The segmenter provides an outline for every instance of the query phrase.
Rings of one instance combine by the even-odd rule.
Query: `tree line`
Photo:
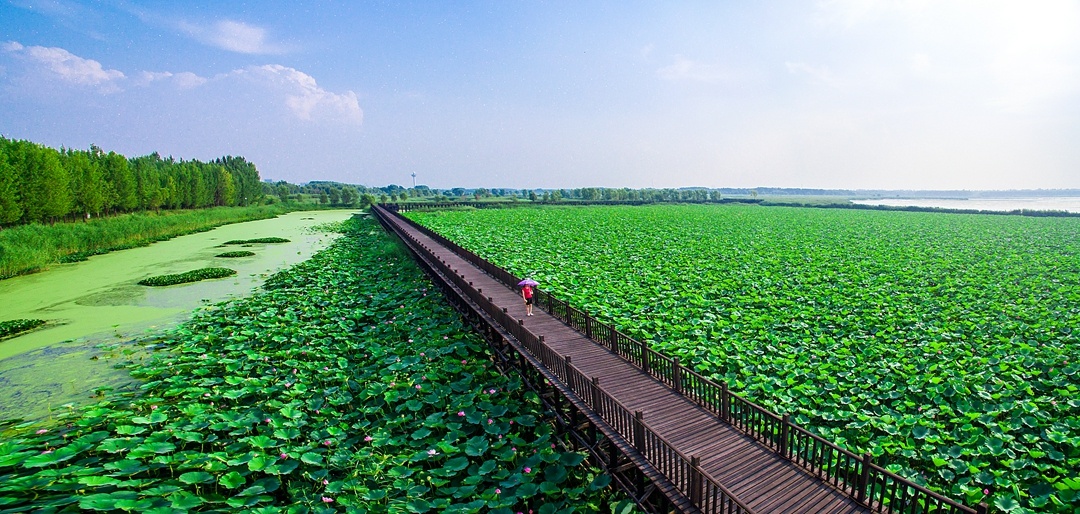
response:
[[[220,206],[242,206],[261,203],[263,196],[263,187],[256,167],[242,157],[227,156],[208,162],[176,160],[171,157],[163,158],[157,153],[131,158],[93,146],[88,150],[62,149],[58,150],[28,141],[0,138],[0,226],[74,219],[138,211],[170,209],[193,209]]]

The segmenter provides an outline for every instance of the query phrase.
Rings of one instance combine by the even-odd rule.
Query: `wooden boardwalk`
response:
[[[547,345],[560,355],[569,356],[576,367],[589,378],[596,377],[602,389],[631,410],[643,412],[645,422],[684,455],[700,457],[700,468],[734,495],[738,500],[757,513],[851,513],[872,512],[867,506],[861,505],[846,493],[806,471],[690,400],[629,362],[539,308],[534,309],[534,316],[526,317],[522,298],[518,292],[501,283],[455,253],[413,227],[389,216],[392,221],[495,303],[520,320],[529,331],[544,338]]]

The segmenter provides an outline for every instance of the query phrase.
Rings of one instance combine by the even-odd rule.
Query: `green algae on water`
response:
[[[226,299],[249,295],[272,274],[304,260],[329,245],[339,234],[312,230],[321,224],[332,224],[351,217],[356,211],[331,210],[314,212],[298,212],[267,219],[229,225],[140,247],[92,257],[86,261],[55,266],[44,272],[0,280],[0,320],[39,319],[48,321],[36,329],[11,336],[0,344],[0,418],[40,419],[69,403],[82,404],[91,401],[96,387],[121,387],[120,382],[108,379],[115,363],[113,359],[91,360],[101,352],[95,349],[101,344],[137,347],[148,337],[168,330],[189,317],[192,311]],[[268,245],[251,257],[229,261],[238,274],[226,279],[201,281],[163,288],[137,286],[135,282],[148,276],[174,273],[221,264],[219,244],[224,240],[281,235],[291,239],[290,244]],[[71,356],[59,362],[58,355]]]

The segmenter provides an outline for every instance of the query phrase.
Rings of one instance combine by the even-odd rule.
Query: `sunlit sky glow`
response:
[[[609,187],[795,187],[873,189],[979,189],[1080,188],[1080,2],[1072,0],[669,2],[592,1],[588,2],[173,2],[0,0],[0,134],[57,147],[89,148],[90,143],[134,157],[156,151],[179,158],[207,160],[223,155],[242,155],[257,164],[263,177],[290,181],[329,180],[376,186],[416,182],[434,187],[544,188]]]

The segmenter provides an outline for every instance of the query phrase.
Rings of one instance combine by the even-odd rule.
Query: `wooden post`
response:
[[[673,389],[681,394],[683,393],[682,385],[681,368],[680,363],[678,357],[673,357],[672,374],[672,379]]]
[[[570,383],[570,367],[572,362],[570,355],[565,355],[563,363],[563,379],[568,383]]]
[[[538,338],[540,343],[543,344],[545,343],[545,336],[543,335],[539,335]]]
[[[584,331],[587,338],[591,340],[593,339],[592,335],[591,326],[591,318],[588,313],[583,312],[584,320]]]
[[[690,502],[695,506],[700,507],[702,502],[703,484],[703,474],[700,468],[700,458],[692,455],[691,459],[690,482],[689,486],[690,490]]]
[[[634,434],[634,446],[641,455],[646,456],[645,429],[643,421],[643,415],[642,411],[635,411],[634,416],[633,432]]]
[[[862,466],[861,473],[858,480],[856,495],[856,502],[865,503],[867,490],[869,483],[870,468],[872,463],[872,457],[870,453],[864,453],[862,461]]]
[[[592,384],[593,386],[591,394],[592,406],[595,411],[602,417],[602,392],[600,388],[600,381],[598,377],[592,377]]]
[[[648,352],[648,345],[643,341],[639,341],[641,356],[641,360],[640,364],[644,372],[648,374],[650,373],[649,365]]]
[[[617,331],[613,324],[608,326],[609,332],[609,336],[608,341],[611,351],[617,355],[619,354],[617,346],[618,342]]]
[[[788,413],[783,415],[782,419],[780,439],[779,450],[781,456],[786,459],[791,458],[788,454],[789,447],[790,427],[790,413]]]
[[[723,421],[730,423],[730,416],[728,383],[725,381],[721,382],[721,395],[720,410],[721,408],[720,416]]]

